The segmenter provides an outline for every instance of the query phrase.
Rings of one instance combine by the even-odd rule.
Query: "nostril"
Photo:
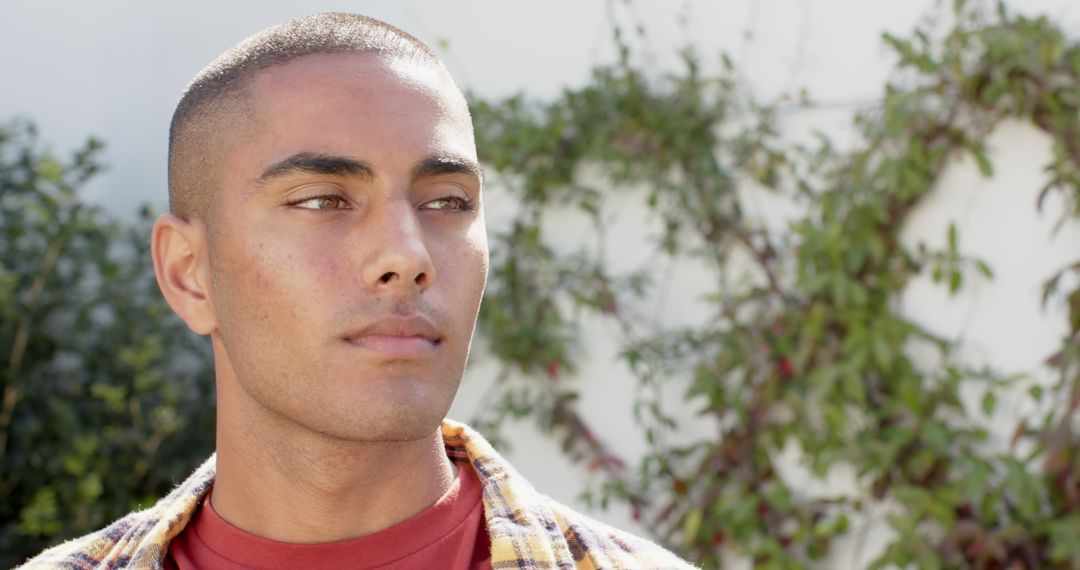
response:
[[[388,285],[402,277],[398,272],[386,272],[379,277],[378,282],[381,285]],[[419,272],[413,280],[416,285],[422,287],[426,287],[429,283],[430,279],[428,273],[424,272]]]

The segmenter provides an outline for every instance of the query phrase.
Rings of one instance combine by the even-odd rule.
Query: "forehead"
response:
[[[450,153],[475,158],[471,120],[463,97],[444,69],[433,63],[373,54],[321,54],[305,56],[260,72],[250,80],[246,96],[254,128],[250,139],[240,144],[241,149],[257,147],[266,155],[287,155],[298,151],[329,152],[346,155],[369,154],[429,154]],[[375,160],[379,156],[361,156],[367,160]]]
[[[268,102],[277,97],[286,97],[290,94],[321,92],[328,95],[344,89],[355,96],[376,95],[390,91],[399,93],[406,91],[427,95],[432,103],[449,106],[457,93],[453,83],[444,69],[436,63],[409,58],[377,54],[340,53],[336,54],[317,54],[302,56],[281,64],[275,65],[256,73],[249,81],[249,88],[259,101]]]

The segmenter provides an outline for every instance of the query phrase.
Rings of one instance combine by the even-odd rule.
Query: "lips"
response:
[[[420,358],[430,354],[441,344],[442,336],[439,330],[427,319],[419,315],[388,315],[371,321],[344,335],[344,339],[351,345],[394,359],[407,359]]]

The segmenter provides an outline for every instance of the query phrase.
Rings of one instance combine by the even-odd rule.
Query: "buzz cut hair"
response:
[[[213,174],[219,169],[223,145],[237,121],[251,116],[252,112],[246,105],[246,92],[252,78],[261,71],[307,55],[352,53],[377,55],[411,60],[445,68],[440,58],[429,47],[413,36],[385,22],[359,14],[330,12],[300,17],[269,28],[246,39],[229,49],[198,73],[182,93],[171,119],[168,152],[168,187],[170,213],[185,219],[197,218],[209,225],[213,224],[216,198],[220,191],[220,177]]]

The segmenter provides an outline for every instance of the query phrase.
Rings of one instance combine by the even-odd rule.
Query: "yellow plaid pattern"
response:
[[[520,569],[685,569],[694,567],[655,544],[612,528],[582,515],[540,494],[476,432],[463,424],[446,419],[441,426],[448,456],[457,461],[467,461],[475,470],[482,484],[485,516],[492,547],[491,565],[494,570]],[[186,480],[151,508],[130,514],[101,530],[54,547],[29,560],[22,568],[26,570],[58,569],[73,570],[108,569],[162,569],[168,542],[181,532],[214,482],[216,460],[213,455]]]

